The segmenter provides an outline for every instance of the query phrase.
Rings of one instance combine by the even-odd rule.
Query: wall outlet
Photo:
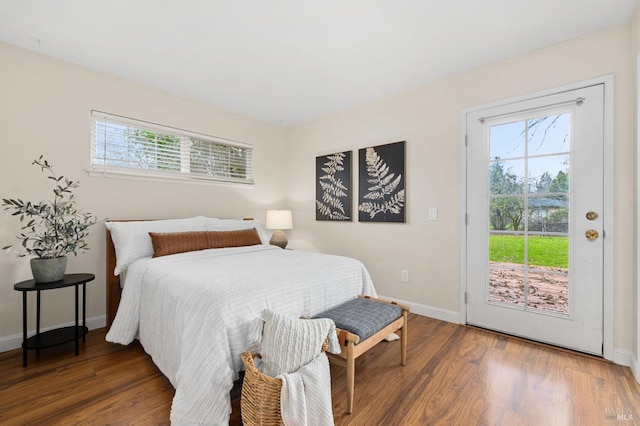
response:
[[[404,283],[408,283],[409,281],[409,271],[407,270],[402,270],[401,273],[401,281]]]

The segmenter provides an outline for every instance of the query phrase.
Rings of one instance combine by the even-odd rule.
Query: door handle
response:
[[[599,236],[599,235],[598,231],[591,229],[589,231],[588,229],[585,233],[586,238],[590,241],[592,241],[596,240]]]

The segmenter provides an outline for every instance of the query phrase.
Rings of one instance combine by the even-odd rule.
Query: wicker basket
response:
[[[243,382],[241,396],[241,413],[243,424],[247,426],[256,426],[283,425],[280,410],[280,395],[282,384],[280,379],[273,378],[262,373],[257,369],[254,363],[254,357],[258,357],[261,355],[255,355],[249,352],[244,352],[241,356],[246,369]]]
[[[240,355],[245,366],[245,372],[241,394],[241,415],[244,426],[264,426],[283,425],[280,408],[280,399],[282,384],[282,380],[274,378],[264,374],[257,369],[254,362],[254,357],[260,357],[260,354],[253,354],[249,352],[245,352]],[[329,341],[325,340],[322,347],[322,352],[327,351]]]

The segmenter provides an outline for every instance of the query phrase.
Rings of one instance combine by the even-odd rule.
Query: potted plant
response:
[[[41,171],[48,174],[48,179],[52,181],[54,185],[53,191],[54,197],[52,201],[31,202],[18,199],[6,198],[2,200],[2,206],[22,222],[26,222],[17,238],[21,241],[21,246],[25,253],[20,253],[19,256],[34,255],[30,262],[33,275],[36,282],[41,283],[61,280],[64,276],[66,265],[66,255],[70,253],[77,255],[78,251],[89,250],[86,242],[89,227],[96,223],[96,217],[89,213],[82,212],[76,205],[76,200],[72,190],[79,187],[79,182],[70,180],[63,176],[57,176],[49,163],[41,157],[31,163],[40,167]],[[4,246],[2,250],[10,250],[13,246]]]

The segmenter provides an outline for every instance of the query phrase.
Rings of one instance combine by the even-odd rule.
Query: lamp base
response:
[[[273,233],[269,242],[272,245],[278,246],[283,249],[287,246],[288,242],[287,238],[285,234],[282,230],[275,230]]]

